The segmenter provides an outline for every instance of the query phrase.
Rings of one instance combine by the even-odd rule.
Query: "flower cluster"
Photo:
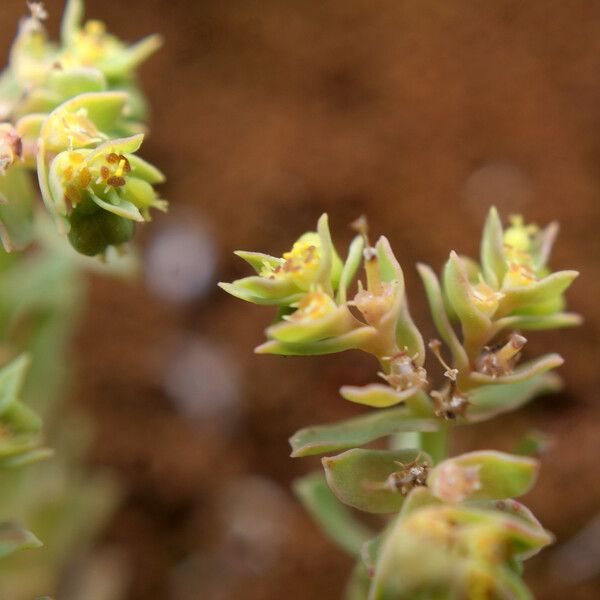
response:
[[[436,386],[425,367],[425,342],[410,316],[401,268],[384,236],[371,246],[364,218],[355,224],[359,231],[342,263],[332,243],[326,215],[320,218],[316,232],[305,233],[282,258],[251,252],[236,252],[255,269],[256,275],[219,285],[234,296],[257,304],[274,305],[279,309],[274,323],[266,329],[267,340],[256,352],[285,355],[316,355],[358,349],[373,355],[379,361],[381,383],[341,387],[341,397],[379,410],[340,423],[308,427],[291,436],[292,457],[345,451],[322,459],[326,483],[312,475],[295,486],[298,493],[316,519],[344,547],[358,555],[358,565],[351,582],[352,597],[377,600],[440,597],[498,598],[530,597],[519,575],[519,563],[552,540],[532,514],[513,499],[526,493],[534,483],[539,466],[537,459],[483,450],[446,459],[447,436],[453,424],[481,421],[518,407],[543,392],[556,390],[561,380],[551,371],[562,364],[562,357],[553,353],[520,363],[526,343],[525,331],[578,325],[580,316],[564,312],[564,293],[578,274],[574,271],[550,272],[548,260],[558,227],[554,223],[543,229],[525,224],[520,216],[513,217],[505,230],[495,209],[491,208],[482,235],[480,263],[451,251],[440,280],[428,265],[417,265],[440,340],[431,340],[427,346],[444,371],[442,381]],[[365,512],[397,514],[385,531],[369,540],[363,525],[353,524],[349,515],[334,509],[333,498]],[[364,449],[360,447],[385,436],[393,436],[392,450]],[[351,294],[352,282],[362,262],[365,277]],[[334,531],[333,519],[343,522],[346,533]],[[402,448],[408,439],[413,447]]]
[[[135,68],[160,46],[160,37],[150,36],[129,47],[107,32],[103,24],[93,20],[83,23],[82,0],[69,0],[62,20],[60,45],[50,41],[42,24],[47,14],[40,3],[30,3],[31,16],[22,21],[10,54],[9,65],[0,76],[0,177],[12,176],[8,171],[35,170],[44,202],[60,231],[67,234],[72,246],[80,253],[93,256],[103,253],[110,246],[118,246],[132,239],[135,223],[150,220],[150,208],[166,210],[167,203],[159,198],[154,186],[165,181],[160,171],[136,155],[142,142],[146,112],[145,100],[136,83]],[[9,235],[4,235],[5,248],[12,249]],[[6,229],[8,219],[0,215]]]

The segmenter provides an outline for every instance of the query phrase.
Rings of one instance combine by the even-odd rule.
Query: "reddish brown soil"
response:
[[[368,214],[373,231],[388,234],[405,269],[413,314],[429,336],[433,334],[413,265],[419,259],[439,267],[450,248],[474,254],[485,208],[494,201],[504,214],[517,210],[542,223],[557,217],[563,227],[552,265],[579,268],[583,274],[569,295],[570,306],[586,316],[586,325],[578,330],[535,336],[530,352],[559,349],[568,363],[561,369],[568,391],[556,397],[539,400],[527,410],[461,435],[460,447],[510,447],[521,432],[536,426],[555,438],[536,489],[526,500],[563,543],[600,509],[598,376],[600,312],[600,4],[591,0],[471,1],[338,0],[256,1],[93,0],[88,13],[109,22],[118,35],[132,39],[146,32],[161,31],[166,46],[141,72],[155,114],[145,155],[168,173],[165,197],[207,221],[218,244],[218,279],[229,280],[245,272],[230,252],[236,248],[282,251],[297,234],[312,226],[321,212],[328,211],[340,244],[349,240],[348,223],[362,212]],[[269,318],[268,311],[241,304],[214,288],[204,299],[180,308],[153,297],[142,284],[93,279],[89,306],[73,355],[80,383],[73,401],[86,407],[97,425],[97,439],[90,463],[115,468],[124,484],[125,500],[104,537],[128,550],[134,568],[130,600],[157,598],[220,600],[339,598],[350,563],[321,537],[287,492],[290,481],[317,463],[289,458],[286,437],[303,425],[334,420],[357,412],[336,396],[339,383],[370,381],[374,365],[359,355],[293,360],[254,356],[251,352]],[[203,420],[190,424],[173,407],[162,388],[164,363],[173,356],[172,338],[184,334],[207,340],[229,353],[243,380],[241,415],[232,435]],[[532,563],[527,578],[541,600],[600,598],[600,579],[576,586],[566,585],[547,554]],[[232,491],[239,502],[256,506],[239,521],[261,519],[261,508],[285,524],[272,534],[233,532],[227,524]],[[22,2],[2,1],[2,46],[6,43]],[[146,244],[161,218],[139,238]],[[60,2],[53,0],[46,5],[56,16]],[[273,537],[279,541],[268,553],[263,546]]]

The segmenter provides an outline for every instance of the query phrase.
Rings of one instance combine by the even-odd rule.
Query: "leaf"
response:
[[[271,326],[267,330],[267,336],[280,342],[295,344],[308,343],[340,336],[347,333],[360,326],[360,322],[354,317],[346,305],[333,308],[322,316],[317,318],[296,320],[291,318]],[[327,297],[332,304],[334,301]]]
[[[4,366],[0,371],[0,418],[18,401],[18,397],[22,388],[30,362],[29,358],[25,353]]]
[[[404,295],[404,278],[402,269],[394,254],[388,239],[384,236],[381,236],[376,245],[377,256],[379,263],[379,267],[381,280],[388,283],[395,282],[400,283],[401,294]]]
[[[99,158],[101,158],[110,153],[133,155],[142,145],[144,138],[144,134],[137,134],[132,136],[108,140],[99,145],[87,155],[86,161],[88,164]]]
[[[406,351],[409,356],[415,357],[415,361],[418,366],[423,366],[425,359],[425,347],[422,335],[414,323],[410,314],[407,300],[405,295],[402,303],[398,317],[396,328],[396,342],[398,347]]]
[[[444,269],[444,287],[450,302],[462,324],[464,336],[466,338],[476,338],[482,335],[491,325],[491,321],[489,317],[478,309],[473,303],[470,292],[471,287],[465,267],[458,255],[452,251]]]
[[[462,501],[466,499],[501,499],[521,496],[531,489],[535,482],[539,468],[539,461],[528,457],[518,456],[490,450],[466,453],[443,461],[431,470],[428,479],[428,484],[433,494],[443,500],[454,501]]]
[[[338,256],[332,241],[328,223],[328,216],[325,212],[319,219],[317,225],[317,231],[320,239],[321,249],[321,256],[318,275],[316,280],[328,294],[333,295],[333,292],[337,287],[342,270],[343,269],[341,260]]]
[[[134,70],[161,47],[163,43],[162,35],[152,34],[142,39],[134,44],[123,50],[117,55],[112,57],[108,60],[104,60],[99,66],[109,79],[113,78],[118,79],[131,75]]]
[[[164,183],[166,179],[165,175],[160,170],[150,163],[135,154],[131,154],[127,157],[130,164],[131,170],[131,175],[144,180],[153,185]]]
[[[295,480],[293,484],[293,490],[313,519],[329,539],[342,549],[354,556],[359,557],[363,544],[373,536],[373,532],[354,518],[350,511],[337,500],[327,485],[324,477],[319,471]]]
[[[513,314],[518,314],[521,310],[534,309],[538,306],[542,306],[556,297],[561,295],[571,284],[577,277],[579,273],[573,270],[566,270],[553,273],[538,281],[532,282],[524,286],[503,288],[504,298],[501,299],[498,309],[498,316]]]
[[[225,291],[238,298],[258,304],[271,305],[289,305],[299,301],[305,294],[294,285],[288,281],[279,279],[273,279],[257,276],[249,276],[235,281],[231,283],[220,282],[218,285]]]
[[[467,417],[470,422],[476,422],[485,420],[506,412],[512,411],[525,404],[537,396],[547,393],[554,393],[562,389],[562,381],[559,376],[553,373],[546,373],[518,383],[495,385],[487,385],[475,389],[466,394],[471,405],[467,411]]]
[[[240,251],[235,251],[234,254],[247,262],[255,271],[258,276],[267,264],[273,268],[274,268],[282,264],[282,260],[278,258],[260,252]]]
[[[35,195],[30,174],[24,169],[17,166],[8,169],[4,175],[0,175],[0,238],[5,251],[23,250],[32,241],[34,233],[33,220],[33,210]]]
[[[90,196],[94,203],[105,210],[123,218],[138,222],[144,222],[144,219],[139,210],[134,204],[124,199],[120,198],[117,192],[109,193],[109,201],[103,200],[94,193],[90,191]]]
[[[107,86],[106,79],[100,71],[94,68],[84,67],[78,67],[76,68],[70,68],[66,70],[54,69],[49,72],[46,84],[47,87],[57,93],[60,100],[74,97],[82,93],[106,91]]]
[[[411,388],[400,392],[395,390],[389,386],[380,384],[369,384],[365,386],[344,386],[340,389],[340,393],[343,398],[352,402],[368,406],[379,408],[385,408],[393,406],[403,402],[418,392],[419,388]]]
[[[439,420],[432,418],[413,418],[405,406],[373,412],[357,417],[330,425],[322,425],[305,428],[295,433],[290,439],[292,450],[292,457],[306,456],[360,446],[379,438],[387,436],[400,431],[436,431],[439,427]]]
[[[68,0],[66,4],[61,23],[60,33],[63,45],[68,46],[72,43],[76,34],[82,25],[84,14],[84,9],[83,0]]]
[[[245,287],[241,286],[236,282],[231,283],[219,282],[218,286],[226,292],[235,297],[255,304],[264,305],[273,305],[288,306],[298,301],[302,298],[303,293],[299,292],[290,293],[289,295],[281,297],[270,297],[258,295]]]
[[[417,268],[424,285],[430,309],[437,331],[452,353],[453,361],[458,368],[463,369],[467,367],[469,362],[464,349],[459,340],[449,320],[445,309],[439,282],[434,272],[429,266],[422,264],[418,264]]]
[[[391,474],[402,470],[402,466],[397,463],[408,464],[418,458],[420,454],[418,450],[370,450],[355,448],[336,456],[323,458],[322,462],[329,486],[338,499],[348,505],[363,511],[373,513],[390,513],[397,512],[401,507],[405,497],[399,492],[381,488]],[[427,462],[429,458],[421,453],[419,463]]]
[[[496,321],[493,326],[494,334],[504,329],[539,330],[554,329],[582,325],[583,319],[579,314],[559,312],[551,315],[515,315],[501,318]]]
[[[507,267],[504,252],[503,231],[502,224],[497,211],[495,207],[491,207],[485,223],[482,238],[480,256],[484,278],[490,286],[497,289],[505,274]]]
[[[424,365],[425,355],[425,349],[423,339],[410,314],[406,297],[403,271],[392,250],[388,239],[383,236],[377,241],[376,247],[381,279],[385,282],[394,284],[398,286],[396,293],[399,298],[398,304],[391,313],[396,322],[395,329],[396,344],[401,350],[405,349],[410,356],[416,356],[415,362],[420,366]]]
[[[43,545],[37,537],[17,524],[12,522],[4,522],[0,524],[0,558],[3,558],[18,551],[29,549],[38,548]]]
[[[285,343],[275,340],[268,341],[256,348],[255,352],[259,354],[277,354],[287,356],[297,356],[322,355],[340,352],[355,349],[366,349],[373,340],[377,333],[375,329],[369,326],[364,326],[338,336],[317,341],[309,341],[295,344],[289,343]]]
[[[350,245],[346,262],[344,263],[340,277],[336,299],[337,304],[344,304],[347,299],[347,290],[355,276],[363,257],[364,241],[362,236],[356,236],[352,241]]]
[[[558,354],[549,354],[519,366],[512,373],[505,375],[496,377],[477,372],[472,372],[469,376],[470,380],[479,385],[499,385],[516,383],[524,381],[540,375],[555,368],[559,367],[564,363],[564,359]]]

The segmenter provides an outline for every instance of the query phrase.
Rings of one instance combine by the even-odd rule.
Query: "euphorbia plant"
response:
[[[560,389],[561,380],[553,370],[564,362],[556,353],[521,362],[527,331],[573,326],[580,322],[579,316],[564,311],[564,293],[578,274],[574,271],[551,272],[547,262],[558,228],[554,222],[544,229],[525,224],[517,215],[505,230],[495,209],[490,209],[484,228],[479,262],[451,251],[440,280],[430,266],[417,265],[440,339],[425,343],[409,312],[402,270],[385,236],[371,244],[364,218],[355,223],[358,232],[343,263],[332,243],[326,214],[319,219],[316,232],[305,233],[282,258],[254,252],[236,252],[257,274],[220,286],[232,295],[257,304],[277,306],[277,317],[266,331],[267,341],[255,349],[259,354],[320,355],[355,349],[374,355],[379,364],[379,381],[362,386],[341,386],[340,393],[344,399],[376,409],[344,422],[307,427],[290,438],[293,457],[328,454],[322,461],[324,474],[314,473],[296,482],[295,490],[319,524],[340,546],[357,557],[357,565],[346,592],[350,600],[526,599],[532,597],[521,578],[522,562],[552,541],[552,536],[517,498],[533,487],[539,467],[537,458],[486,450],[448,457],[448,436],[456,427],[480,422],[520,407],[538,395]],[[366,512],[392,515],[383,531],[375,533],[355,518],[344,505]],[[435,382],[426,369],[427,348],[444,369],[442,380]],[[361,447],[381,438],[389,438],[389,450]],[[349,291],[362,263],[365,276],[354,292]]]

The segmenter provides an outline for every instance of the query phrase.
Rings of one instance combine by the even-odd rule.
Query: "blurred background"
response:
[[[165,47],[143,67],[141,77],[154,112],[143,155],[168,174],[163,191],[173,208],[138,235],[145,270],[133,282],[91,276],[90,297],[69,356],[74,369],[69,404],[91,416],[95,433],[87,462],[90,470],[109,469],[121,484],[121,501],[97,543],[123,577],[123,600],[339,599],[351,562],[326,541],[306,517],[289,490],[290,480],[317,466],[318,460],[289,458],[288,436],[302,426],[345,418],[361,411],[338,398],[339,384],[371,382],[376,370],[368,358],[352,353],[333,357],[288,359],[252,355],[271,316],[268,310],[240,303],[216,288],[217,280],[232,280],[248,272],[231,251],[239,248],[280,254],[326,210],[341,252],[352,235],[348,223],[365,212],[375,233],[388,235],[404,268],[413,316],[426,335],[434,335],[414,265],[418,259],[439,269],[451,248],[475,256],[485,211],[494,202],[504,216],[517,211],[541,225],[558,218],[562,228],[551,266],[580,269],[581,276],[569,294],[570,307],[587,318],[582,329],[532,335],[528,351],[559,350],[566,359],[564,393],[538,400],[522,412],[456,433],[455,449],[494,447],[508,451],[532,427],[547,433],[551,441],[537,487],[525,500],[557,538],[557,544],[530,563],[526,578],[540,600],[600,598],[600,404],[598,398],[600,346],[600,3],[589,0],[497,0],[493,2],[417,0],[188,0],[87,0],[87,15],[102,20],[120,37],[131,41],[153,31],[164,34]],[[1,0],[0,49],[3,63],[19,17],[27,11],[22,0]],[[62,1],[47,0],[50,31],[56,34]],[[66,570],[77,570],[77,555]]]

